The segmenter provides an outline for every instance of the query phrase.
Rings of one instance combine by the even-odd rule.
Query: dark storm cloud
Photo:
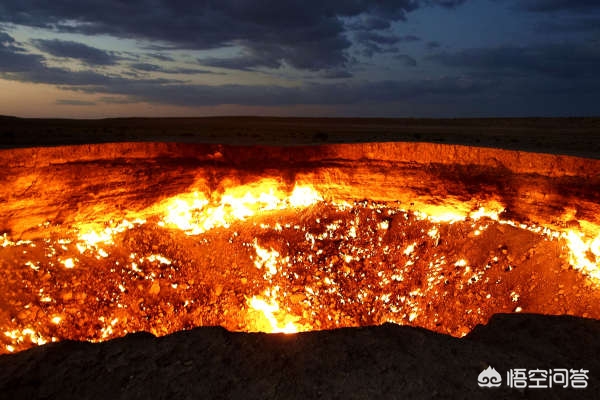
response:
[[[357,54],[361,54],[362,56],[371,58],[374,55],[378,53],[397,53],[399,50],[395,47],[383,47],[371,42],[367,42],[362,44],[362,50]]]
[[[370,27],[383,27],[394,21],[404,20],[409,12],[423,6],[437,5],[450,8],[461,4],[465,1],[435,0],[382,0],[377,2],[369,0],[302,1],[298,0],[287,1],[273,0],[258,1],[248,0],[208,0],[193,2],[178,0],[137,0],[133,1],[111,0],[93,0],[82,2],[67,0],[3,0],[0,4],[0,22],[53,29],[58,31],[88,34],[108,34],[112,36],[151,40],[166,47],[204,50],[233,45],[244,47],[244,53],[230,61],[213,60],[213,64],[220,64],[228,68],[239,66],[243,69],[262,67],[276,67],[285,63],[297,68],[313,70],[343,66],[347,61],[346,50],[352,45],[345,35],[346,29],[343,18],[363,18]]]
[[[566,11],[587,11],[595,9],[600,9],[600,2],[597,0],[519,0],[515,2],[518,8],[533,12],[543,12]]]
[[[349,78],[353,77],[353,74],[348,71],[344,70],[325,70],[321,75],[322,78],[329,79],[336,79]]]
[[[22,47],[18,45],[15,39],[7,33],[3,31],[0,28],[0,49],[3,49],[7,51],[25,51]]]
[[[0,73],[13,73],[33,70],[42,67],[43,56],[25,53],[23,48],[16,42],[14,38],[5,32],[0,31]]]
[[[539,32],[552,34],[573,33],[600,33],[600,14],[598,16],[556,19],[549,21],[543,21],[535,25],[535,30]]]
[[[35,39],[31,42],[40,50],[56,57],[77,59],[89,65],[115,65],[120,58],[113,53],[106,51],[77,42],[71,41],[66,41],[55,39]]]
[[[441,47],[441,44],[437,41],[430,41],[426,43],[426,47],[430,50],[432,50]]]
[[[134,79],[124,78],[120,76],[105,75],[94,71],[88,70],[76,71],[53,67],[47,67],[43,65],[39,65],[34,68],[28,70],[24,70],[8,75],[4,74],[5,78],[26,82],[41,83],[59,85],[63,85],[67,88],[70,86],[84,86],[105,87],[123,85],[130,85],[159,84],[175,82],[181,81],[162,79]],[[3,76],[2,72],[0,72],[0,76]]]
[[[393,57],[396,58],[394,59],[401,61],[403,65],[410,67],[414,67],[417,66],[417,61],[412,57],[408,55],[404,54],[399,54]]]
[[[364,30],[368,31],[373,30],[381,30],[386,29],[390,27],[390,20],[380,17],[369,15],[362,15],[346,25],[346,28],[353,30]]]
[[[91,101],[87,101],[72,99],[60,99],[56,100],[56,105],[64,105],[85,106],[89,106],[94,105],[97,103]]]
[[[159,85],[149,84],[127,85],[110,85],[102,87],[81,88],[83,92],[92,93],[101,90],[106,93],[125,95],[141,101],[164,104],[187,106],[208,106],[225,104],[268,106],[303,105],[311,104],[318,105],[328,105],[372,103],[405,101],[420,97],[435,95],[459,96],[480,93],[485,89],[485,83],[459,78],[444,78],[439,80],[366,82],[355,84],[336,83],[328,84],[309,84],[299,87],[287,87],[272,85],[267,86],[257,85],[193,85],[173,84]]]
[[[120,85],[181,83],[177,80],[157,79],[130,79],[115,75],[107,75],[91,70],[80,70],[76,71],[55,67],[46,66],[44,57],[37,54],[26,53],[17,41],[11,36],[0,30],[0,77],[7,79],[25,82],[51,84],[68,86],[85,86],[106,87]]]
[[[148,63],[135,63],[130,65],[133,69],[146,72],[158,72],[172,74],[217,74],[221,75],[224,73],[217,73],[209,70],[194,68],[185,68],[181,67],[175,68],[166,68],[156,64]]]
[[[546,34],[583,33],[589,33],[596,34],[600,32],[600,1],[596,0],[496,0],[496,1],[510,4],[517,10],[539,15],[541,17],[539,22],[534,23],[535,31]]]
[[[471,103],[472,110],[487,110],[488,114],[520,116],[589,116],[598,114],[597,98],[600,98],[600,76],[597,71],[600,64],[600,47],[579,43],[570,43],[521,47],[506,47],[471,49],[448,53],[442,53],[428,58],[430,60],[455,69],[455,73],[459,73],[477,81],[483,81],[489,84],[486,94],[478,100]]]
[[[367,57],[371,57],[377,53],[394,53],[398,52],[398,48],[393,46],[403,42],[411,42],[420,41],[419,37],[412,35],[403,35],[405,36],[390,34],[382,34],[370,31],[359,31],[354,34],[355,42],[362,47],[361,54]]]
[[[134,99],[119,97],[104,96],[100,98],[101,103],[112,104],[131,104],[136,102],[136,100]]]
[[[443,53],[429,57],[434,61],[449,67],[454,67],[469,71],[477,71],[483,74],[490,74],[508,76],[548,76],[560,79],[596,79],[598,75],[598,67],[600,63],[600,47],[591,45],[566,43],[523,47],[505,47],[468,49],[453,53]]]
[[[173,61],[175,60],[171,57],[160,53],[149,53],[151,54],[146,54],[147,56],[155,59],[161,61]]]
[[[162,71],[163,67],[160,66],[155,64],[147,63],[135,63],[130,65],[132,68],[138,70],[147,72]]]
[[[308,104],[330,105],[369,102],[405,101],[415,97],[444,94],[461,95],[480,92],[483,88],[481,82],[450,78],[434,80],[400,82],[395,81],[349,83],[306,84],[299,87],[286,87],[274,85],[195,85],[176,80],[160,79],[134,79],[104,74],[90,70],[73,71],[61,68],[46,66],[42,56],[22,53],[12,37],[3,35],[0,50],[0,77],[7,79],[28,82],[51,84],[57,85],[62,89],[103,95],[107,98],[120,102],[131,100],[173,105],[200,106],[227,104],[273,106]],[[329,78],[338,78],[349,77],[344,70],[324,70],[325,75],[330,74]],[[150,66],[143,66],[149,69],[155,69]]]
[[[459,6],[465,3],[468,0],[430,0],[429,2],[434,4],[448,8],[454,8]]]
[[[403,42],[413,42],[420,41],[421,39],[420,37],[413,35],[403,35],[405,36],[400,36],[400,41]]]
[[[391,34],[382,34],[369,31],[361,31],[354,35],[355,39],[360,43],[372,42],[381,45],[391,45],[396,44],[402,42],[413,42],[418,41],[421,39],[414,35],[407,35],[403,36]]]
[[[45,63],[44,57],[40,55],[25,53],[17,42],[9,35],[0,31],[0,77],[7,79],[25,82],[41,83],[50,84],[72,86],[102,86],[107,87],[113,85],[128,84],[153,84],[176,83],[181,82],[176,80],[154,79],[149,79],[133,80],[117,76],[106,75],[92,70],[84,70],[74,71],[56,67],[48,67]]]
[[[36,55],[16,53],[2,48],[0,46],[0,73],[13,73],[33,70],[39,67],[41,64],[42,57]]]
[[[405,20],[405,14],[398,16],[398,18],[391,19],[381,13],[361,13],[350,22],[346,24],[346,27],[351,30],[363,30],[367,31],[374,30],[381,30],[389,28],[393,20]],[[417,0],[410,3],[406,2],[407,5],[405,13],[412,11],[420,7],[427,6],[441,6],[447,8],[455,8],[466,2],[468,0],[427,0],[421,1]]]
[[[202,65],[228,69],[232,69],[250,71],[261,67],[274,68],[278,68],[282,65],[282,61],[284,57],[285,49],[275,46],[255,46],[254,48],[246,49],[239,55],[232,57],[225,58],[209,57],[203,58],[196,60]]]
[[[401,39],[396,35],[387,34],[385,35],[369,31],[360,31],[355,34],[355,39],[360,43],[373,43],[383,45],[389,45],[398,43]]]
[[[328,49],[349,47],[350,43],[345,37],[335,36],[320,41],[308,42],[302,45],[288,46],[271,45],[245,42],[244,51],[237,56],[226,58],[218,58],[210,57],[198,59],[199,63],[206,66],[250,71],[261,67],[272,68],[279,68],[285,63],[297,68],[311,70],[338,68],[344,66],[348,61],[347,56],[342,52],[334,51],[330,52]]]

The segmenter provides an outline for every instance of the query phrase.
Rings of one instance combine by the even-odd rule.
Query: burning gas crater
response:
[[[274,175],[212,192],[193,190],[163,198],[139,211],[123,210],[124,218],[100,223],[78,222],[70,224],[45,223],[38,227],[45,235],[27,240],[0,235],[0,267],[4,273],[0,286],[0,353],[16,352],[45,343],[67,339],[101,341],[142,330],[161,335],[200,326],[219,325],[234,331],[294,332],[380,324],[386,322],[417,326],[460,337],[498,312],[527,312],[600,318],[600,235],[591,235],[574,226],[559,228],[514,220],[501,202],[494,200],[458,204],[396,201],[346,201],[333,198],[308,181],[292,183]]]
[[[560,232],[539,226],[530,226],[502,218],[503,208],[498,204],[486,205],[462,215],[453,210],[431,207],[428,212],[372,202],[339,203],[327,201],[309,185],[296,185],[289,194],[275,179],[264,179],[253,184],[232,188],[221,195],[217,202],[200,192],[185,193],[162,201],[129,220],[115,221],[107,227],[71,227],[63,235],[37,240],[14,241],[5,235],[0,242],[4,276],[1,300],[12,317],[1,319],[3,352],[11,352],[62,339],[100,341],[143,330],[159,335],[203,325],[220,325],[235,331],[293,332],[394,322],[414,325],[457,336],[466,335],[475,324],[485,322],[493,313],[516,311],[560,313],[598,317],[596,286],[600,283],[600,237],[588,241],[572,230]],[[558,281],[558,291],[551,289]]]

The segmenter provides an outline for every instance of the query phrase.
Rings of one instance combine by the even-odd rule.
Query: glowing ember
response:
[[[70,269],[74,268],[75,264],[73,258],[68,258],[64,260],[61,260],[61,263],[66,267],[64,268]]]
[[[180,229],[186,231],[193,231],[195,227],[192,224],[193,219],[192,212],[197,212],[203,209],[208,204],[208,200],[204,197],[200,198],[200,194],[196,192],[186,195],[182,195],[172,199],[169,199],[163,207],[167,210],[163,219],[164,223],[177,226]]]
[[[253,243],[253,245],[256,250],[257,255],[258,259],[254,261],[255,266],[260,269],[264,266],[267,271],[264,276],[268,278],[271,277],[277,273],[276,263],[278,262],[280,255],[277,251],[273,250],[267,250],[259,246],[255,240]]]
[[[316,203],[323,200],[319,193],[316,192],[312,187],[308,186],[300,186],[296,185],[289,199],[289,203],[294,207],[307,207]]]
[[[586,275],[600,283],[600,235],[593,239],[585,239],[582,234],[569,230],[564,236],[567,242],[571,264],[576,270],[580,270]]]
[[[285,185],[276,179],[264,179],[248,184],[233,185],[221,193],[196,190],[169,197],[138,212],[127,212],[128,218],[101,226],[82,223],[54,230],[47,238],[29,241],[13,239],[6,234],[0,237],[0,264],[5,276],[0,288],[0,353],[17,351],[61,339],[101,341],[144,329],[158,335],[205,325],[221,325],[232,330],[292,333],[301,331],[392,322],[419,326],[460,337],[496,312],[537,312],[600,317],[599,299],[600,271],[600,235],[589,237],[596,227],[587,227],[588,234],[569,228],[562,229],[503,218],[504,207],[495,200],[488,203],[450,202],[440,205],[363,201],[329,200],[309,184]]]
[[[262,299],[256,297],[252,297],[249,302],[250,306],[257,311],[261,311],[268,322],[268,325],[263,324],[261,325],[259,320],[257,323],[259,331],[262,331],[276,333],[285,333],[289,334],[298,332],[298,329],[293,322],[288,322],[282,327],[280,327],[279,323],[274,314],[279,312],[279,304],[275,301],[268,302]]]

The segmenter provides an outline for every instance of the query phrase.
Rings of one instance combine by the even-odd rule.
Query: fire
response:
[[[569,256],[570,262],[574,269],[581,271],[582,273],[600,283],[600,235],[593,239],[586,239],[583,234],[569,229],[563,236],[565,238],[567,246],[569,250]]]
[[[64,268],[70,269],[74,268],[75,264],[73,258],[66,258],[68,259],[61,260],[61,263],[66,267]]]
[[[186,195],[181,195],[167,200],[163,205],[165,212],[163,220],[164,223],[177,226],[181,230],[194,232],[195,227],[192,223],[193,219],[192,213],[202,210],[208,203],[208,201],[204,196],[197,192],[193,192]]]
[[[227,189],[217,200],[216,204],[210,202],[206,195],[196,191],[177,196],[166,200],[162,203],[143,212],[143,214],[154,213],[163,213],[160,225],[175,226],[189,235],[194,236],[219,227],[228,228],[233,222],[245,219],[266,211],[281,210],[291,207],[308,207],[323,199],[312,187],[305,185],[296,185],[290,195],[286,194],[279,182],[273,179],[264,179],[257,182]]]
[[[249,300],[249,304],[254,310],[262,312],[265,318],[268,322],[268,324],[262,324],[257,320],[258,330],[261,331],[271,333],[285,333],[287,334],[296,333],[300,330],[293,322],[289,321],[281,328],[280,323],[274,314],[279,312],[280,308],[277,302],[273,300],[269,302],[254,296]]]
[[[167,197],[139,211],[126,211],[123,220],[112,220],[101,226],[84,221],[64,228],[48,238],[30,241],[13,239],[6,234],[0,235],[1,266],[7,275],[0,302],[11,305],[0,317],[0,353],[17,351],[61,339],[101,341],[143,329],[160,335],[204,325],[222,325],[232,330],[287,333],[389,322],[419,326],[462,337],[476,324],[485,322],[493,312],[543,311],[600,317],[597,301],[600,278],[600,235],[590,235],[597,227],[586,225],[586,231],[539,225],[503,218],[504,206],[498,201],[459,201],[453,198],[436,204],[363,201],[332,197],[305,181],[292,186],[272,177],[210,191],[199,184],[184,193]],[[576,285],[587,288],[576,293],[582,305],[565,309],[563,303],[574,304]],[[570,287],[561,288],[561,278],[572,283]],[[557,298],[546,288],[556,286]],[[546,257],[538,264],[536,254]],[[543,300],[535,300],[538,289]]]
[[[100,247],[100,245],[114,245],[114,236],[127,230],[131,229],[137,225],[145,224],[146,220],[137,218],[132,222],[126,219],[115,225],[111,220],[112,225],[100,230],[96,225],[81,224],[74,229],[78,232],[78,240],[76,244],[78,251],[82,254],[87,251],[93,252],[97,252],[97,258],[106,258],[108,255],[105,250]],[[62,243],[69,243],[72,241],[65,239],[61,239]]]
[[[277,266],[276,265],[279,261],[280,254],[275,250],[272,249],[270,250],[265,249],[258,245],[256,239],[253,243],[258,258],[254,261],[254,265],[259,269],[260,269],[264,266],[266,269],[265,277],[271,277],[278,273]]]
[[[80,235],[79,238],[80,241],[87,243],[88,246],[95,246],[99,243],[112,244],[112,236],[113,232],[107,227],[105,230],[99,233],[95,231],[89,231]],[[85,248],[82,247],[83,250],[81,252],[85,251]]]
[[[488,205],[488,208],[484,207],[483,206],[469,214],[469,218],[474,219],[472,220],[477,220],[481,218],[486,217],[491,219],[497,221],[499,220],[499,216],[504,210],[503,206],[496,202],[492,202],[492,203]]]
[[[297,207],[297,208],[310,206],[320,201],[323,201],[323,199],[319,193],[312,187],[308,185],[296,185],[289,198],[289,202],[292,207]]]

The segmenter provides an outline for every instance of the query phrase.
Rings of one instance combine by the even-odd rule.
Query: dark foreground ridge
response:
[[[50,119],[28,119],[0,116],[0,148],[9,148],[68,145],[115,142],[154,142],[211,143],[235,145],[268,145],[283,146],[337,143],[380,142],[420,142],[454,144],[577,156],[598,159],[600,152],[600,118],[486,118],[462,119],[372,118],[299,118],[243,117],[169,118],[121,118],[90,120]]]
[[[102,399],[111,398],[134,399],[184,399],[221,398],[225,399],[316,398],[362,399],[367,398],[515,398],[519,399],[600,398],[600,341],[600,321],[564,316],[548,316],[525,314],[498,314],[485,326],[480,326],[463,339],[437,334],[423,329],[387,324],[381,326],[302,333],[296,335],[233,333],[217,327],[199,328],[159,338],[141,332],[107,342],[95,344],[69,341],[47,345],[19,353],[0,357],[0,394],[6,399]],[[589,369],[588,387],[584,389],[509,389],[506,385],[506,371],[513,368],[540,369],[560,368]],[[477,381],[478,374],[490,365],[504,377],[501,388],[478,388]]]

